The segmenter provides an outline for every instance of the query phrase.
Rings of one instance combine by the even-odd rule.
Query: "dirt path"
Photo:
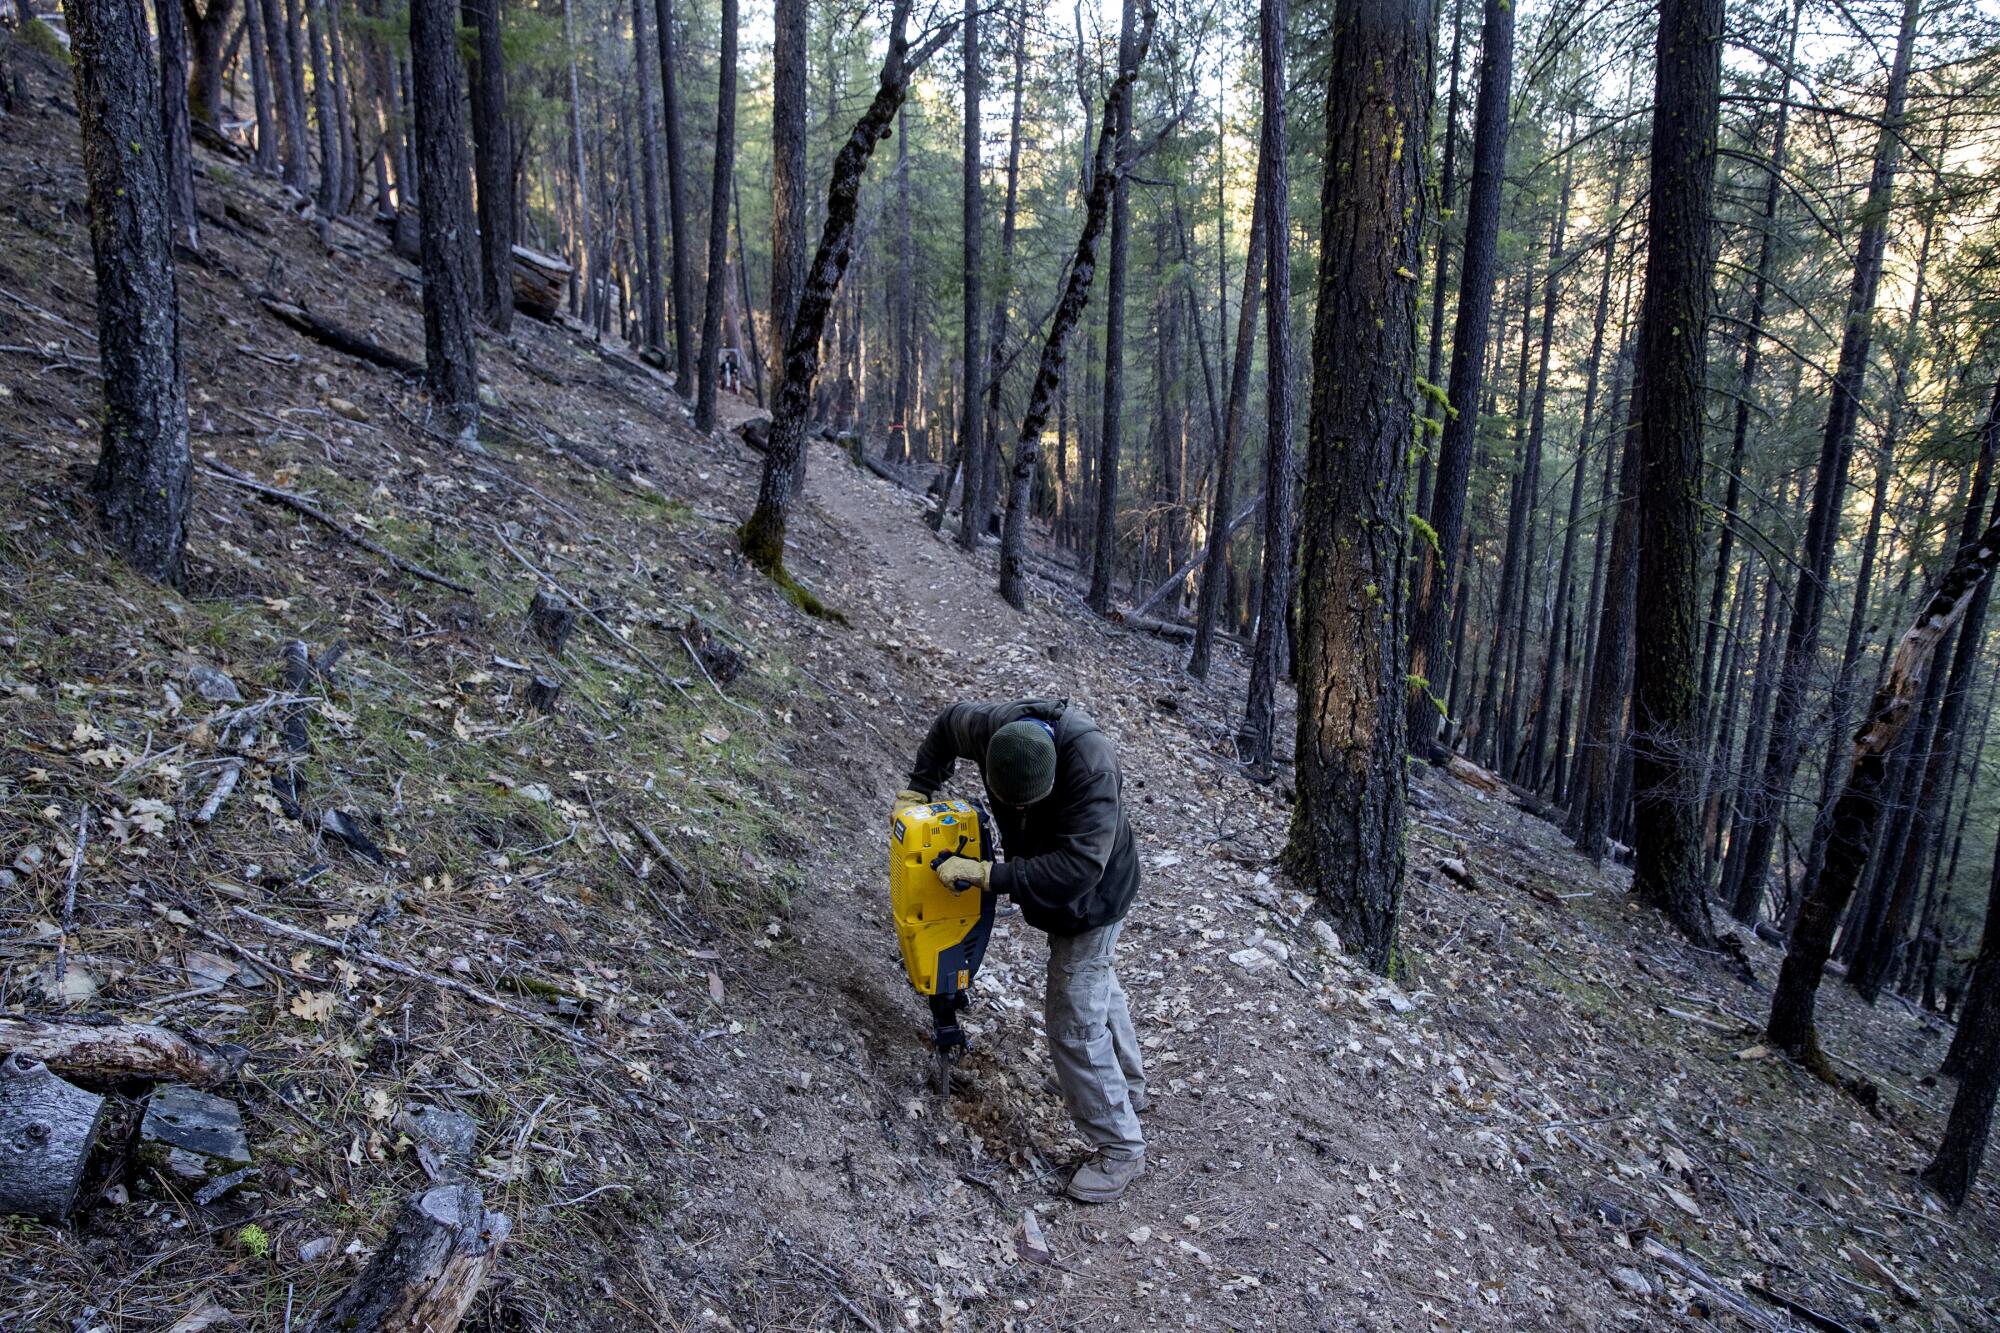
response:
[[[846,764],[853,801],[833,813],[822,887],[792,925],[809,944],[792,962],[782,1020],[828,1067],[774,1078],[760,1163],[739,1163],[784,1197],[784,1208],[728,1207],[716,1223],[728,1230],[782,1212],[786,1235],[772,1256],[806,1244],[857,1287],[893,1293],[920,1325],[1054,1327],[1191,1323],[1198,1326],[1413,1328],[1425,1300],[1455,1327],[1503,1327],[1556,1308],[1519,1275],[1545,1260],[1547,1240],[1521,1237],[1502,1181],[1466,1178],[1448,1162],[1450,1146],[1405,1114],[1426,1070],[1450,1063],[1428,1009],[1356,977],[1330,1016],[1299,898],[1281,895],[1262,865],[1283,831],[1283,804],[1234,775],[1225,752],[1231,679],[1207,694],[1179,679],[1177,651],[1041,604],[1017,614],[992,595],[992,550],[970,557],[919,523],[920,502],[819,448],[792,561],[806,579],[825,578],[860,635],[900,668],[878,674],[831,634],[808,664],[824,680],[839,676],[877,705],[861,718],[867,743],[830,755],[855,736],[810,741],[815,763]],[[888,927],[880,822],[926,724],[945,701],[1064,694],[1087,706],[1119,744],[1145,878],[1119,953],[1155,1088],[1147,1175],[1119,1206],[1089,1210],[1058,1198],[1065,1170],[1084,1150],[1044,1080],[1048,1067],[1040,1023],[1045,937],[1004,917],[975,988],[969,1082],[942,1124],[923,1089],[928,1023],[902,975]],[[1037,1264],[1023,1237],[1023,1212],[1033,1210],[1053,1260]],[[1568,1291],[1563,1299],[1576,1327],[1595,1326],[1594,1296]],[[974,795],[978,774],[965,764],[951,790]]]

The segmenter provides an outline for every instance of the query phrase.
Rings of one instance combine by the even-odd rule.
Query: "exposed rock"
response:
[[[1652,1288],[1649,1279],[1637,1270],[1629,1267],[1618,1267],[1612,1275],[1613,1284],[1621,1291],[1637,1300],[1649,1300],[1652,1294]]]
[[[188,678],[198,695],[210,703],[239,703],[243,701],[240,691],[230,676],[212,665],[202,663],[189,667]]]
[[[251,1156],[237,1103],[182,1084],[166,1084],[155,1090],[148,1100],[140,1131],[139,1159],[182,1181],[198,1184],[224,1176],[250,1164]]]

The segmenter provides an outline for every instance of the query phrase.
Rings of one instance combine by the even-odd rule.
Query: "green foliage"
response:
[[[21,25],[16,34],[18,40],[26,47],[66,67],[72,63],[72,58],[68,47],[50,24],[38,18],[34,18]]]
[[[236,1233],[235,1240],[237,1245],[254,1258],[262,1260],[269,1256],[272,1248],[272,1241],[266,1230],[257,1223],[253,1222],[244,1226]]]

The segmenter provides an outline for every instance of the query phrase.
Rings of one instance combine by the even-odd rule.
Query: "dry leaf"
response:
[[[305,1021],[316,1023],[324,1022],[332,1016],[337,997],[334,991],[317,992],[309,990],[301,990],[291,1001],[288,1007],[290,1013]]]

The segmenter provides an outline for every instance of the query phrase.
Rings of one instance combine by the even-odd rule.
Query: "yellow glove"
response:
[[[962,891],[974,885],[983,890],[990,888],[990,879],[993,863],[955,856],[943,860],[936,869],[937,875],[944,884],[955,891]]]
[[[892,818],[906,809],[929,802],[929,797],[912,789],[904,789],[897,792],[892,799]]]

